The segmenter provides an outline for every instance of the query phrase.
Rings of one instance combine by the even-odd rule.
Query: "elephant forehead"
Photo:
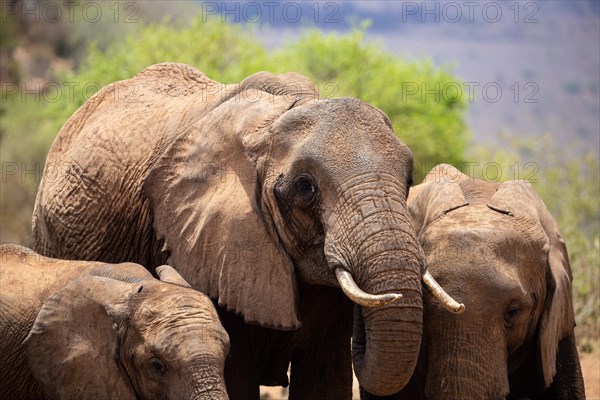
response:
[[[454,235],[465,235],[474,239],[481,238],[492,240],[520,240],[528,245],[543,247],[547,242],[547,236],[538,221],[531,219],[509,215],[492,210],[484,204],[473,204],[465,207],[461,207],[451,211],[446,214],[427,228],[426,236],[437,235],[445,236]],[[495,235],[490,235],[488,231],[495,231]]]
[[[438,229],[428,235],[423,243],[424,250],[429,254],[439,253],[439,256],[443,256],[447,259],[454,258],[472,260],[479,259],[483,260],[500,259],[513,263],[533,258],[538,259],[547,252],[547,242],[541,237],[536,237],[514,229],[511,224],[500,222],[485,221],[477,225],[460,224]]]
[[[135,315],[147,323],[159,323],[177,320],[183,322],[195,319],[206,322],[211,322],[218,321],[212,302],[203,294],[192,289],[180,287],[172,284],[161,284],[157,285],[146,285],[140,294],[138,306]]]
[[[324,142],[333,142],[338,141],[365,144],[361,142],[366,139],[390,146],[399,146],[400,142],[393,133],[389,120],[383,112],[359,100],[347,98],[348,99],[339,99],[325,100],[309,103],[291,110],[283,115],[280,121],[282,127],[287,128],[288,133],[291,130],[300,130],[317,140]]]
[[[539,276],[543,277],[547,262],[548,246],[547,239],[540,227],[529,221],[521,221],[509,216],[491,212],[469,214],[467,210],[462,210],[453,215],[443,218],[430,227],[422,239],[423,248],[426,254],[430,270],[434,277],[467,273],[472,277],[479,276],[485,281],[494,276],[502,276],[515,281],[534,271],[537,271]]]
[[[227,348],[229,344],[229,338],[212,306],[203,301],[199,302],[196,296],[182,296],[172,295],[153,301],[144,301],[137,309],[134,315],[133,324],[138,332],[147,339],[150,346],[160,346],[155,350],[175,354],[183,344],[192,346],[187,349],[192,351],[194,346],[198,349],[202,349],[207,345],[215,345],[219,348]]]
[[[316,162],[328,169],[334,169],[343,176],[345,170],[354,175],[357,170],[366,171],[381,170],[391,172],[395,169],[405,168],[407,164],[412,165],[412,153],[395,135],[384,113],[369,105],[356,99],[345,98],[311,102],[288,111],[274,124],[276,146],[273,155],[287,162],[291,158],[307,160],[312,163]]]
[[[222,361],[227,354],[229,347],[229,339],[227,334],[220,324],[216,323],[210,324],[200,324],[192,322],[181,324],[167,324],[149,329],[139,331],[143,339],[143,348],[150,353],[160,355],[166,362],[175,362],[179,361],[192,360],[196,363],[202,360],[207,362]]]

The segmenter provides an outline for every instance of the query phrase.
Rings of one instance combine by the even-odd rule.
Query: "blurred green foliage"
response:
[[[569,147],[559,146],[550,135],[534,140],[505,133],[501,136],[505,145],[503,150],[489,146],[472,146],[469,152],[469,159],[476,160],[463,172],[472,172],[475,177],[492,180],[526,179],[530,181],[557,222],[562,235],[567,245],[573,277],[574,304],[577,326],[576,331],[580,339],[578,343],[584,351],[598,350],[600,331],[599,319],[600,315],[600,164],[597,151],[581,148],[572,143]]]
[[[0,47],[3,47],[9,45],[13,42],[14,38],[13,34],[14,28],[14,22],[6,17],[0,25]],[[1,16],[5,16],[2,13]]]
[[[416,164],[433,166],[441,162],[459,164],[464,161],[464,155],[469,143],[470,135],[463,118],[466,111],[466,99],[455,95],[454,87],[462,86],[462,82],[447,69],[433,67],[429,60],[407,62],[383,51],[379,45],[365,43],[364,26],[342,37],[332,33],[327,35],[317,30],[310,31],[299,40],[290,42],[282,49],[274,54],[275,64],[274,71],[294,70],[305,74],[318,84],[322,97],[347,96],[359,98],[382,110],[388,115],[399,138],[413,150]]]
[[[213,20],[203,21],[203,16],[198,16],[185,28],[173,28],[167,19],[159,24],[139,24],[138,30],[128,34],[120,40],[101,46],[94,42],[90,43],[86,57],[79,68],[60,77],[64,85],[71,85],[72,89],[63,87],[63,95],[59,101],[46,104],[46,116],[53,120],[54,126],[52,130],[55,135],[71,114],[99,89],[110,83],[132,77],[145,68],[153,64],[168,61],[185,63],[195,66],[212,79],[224,82],[235,82],[241,80],[251,73],[269,68],[266,49],[255,40],[247,29]],[[72,92],[72,98],[65,98]]]

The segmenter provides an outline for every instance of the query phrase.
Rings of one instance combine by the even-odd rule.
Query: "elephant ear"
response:
[[[538,221],[548,238],[549,248],[548,256],[547,279],[548,290],[539,324],[538,345],[544,388],[549,387],[557,372],[557,362],[559,343],[563,338],[573,335],[575,323],[572,302],[572,275],[566,246],[555,221],[540,198],[529,183],[525,181],[509,181],[500,185],[494,195],[489,199],[488,206],[492,209],[513,216]],[[579,366],[578,359],[575,364]]]
[[[423,183],[412,188],[409,193],[408,204],[409,211],[413,225],[418,236],[420,236],[432,222],[451,211],[469,204],[466,199],[458,182],[469,178],[453,167],[447,164],[440,164],[432,169],[427,175]]]
[[[97,399],[136,399],[126,374],[122,373],[117,363],[118,346],[120,341],[117,331],[117,323],[127,317],[129,299],[141,290],[142,283],[127,283],[99,276],[85,276],[77,280],[71,282],[48,298],[44,303],[24,344],[25,349],[31,371],[42,387],[47,398],[58,399],[92,398]]]
[[[297,291],[293,264],[283,249],[269,215],[262,205],[261,171],[270,152],[271,134],[269,128],[274,121],[293,106],[297,99],[290,96],[272,96],[256,89],[249,89],[241,96],[234,97],[218,106],[177,138],[155,163],[144,184],[144,191],[149,199],[154,219],[154,228],[157,239],[164,240],[163,251],[169,252],[168,263],[177,266],[182,277],[196,289],[219,301],[219,305],[244,316],[246,322],[279,329],[297,329],[300,325],[297,314]]]

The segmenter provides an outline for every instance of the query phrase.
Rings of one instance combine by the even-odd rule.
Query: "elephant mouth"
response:
[[[391,293],[375,295],[364,292],[357,284],[352,276],[352,274],[341,267],[337,267],[335,270],[336,277],[339,284],[346,296],[358,305],[366,307],[375,307],[388,305],[402,298],[402,294],[398,293]],[[425,287],[433,298],[446,310],[455,314],[462,314],[465,309],[464,304],[459,303],[450,296],[435,280],[427,270],[422,274],[422,281]]]

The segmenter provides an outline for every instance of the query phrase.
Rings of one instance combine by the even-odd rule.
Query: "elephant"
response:
[[[7,399],[223,399],[228,399],[224,379],[224,365],[230,341],[209,298],[194,289],[170,266],[164,265],[155,269],[161,281],[155,279],[143,266],[134,263],[108,264],[101,262],[48,259],[24,247],[12,244],[0,245],[0,281],[2,285],[0,298],[0,398]]]
[[[290,386],[290,399],[350,399],[352,388],[352,364],[360,382],[372,392],[383,395],[399,391],[410,378],[418,357],[422,331],[422,282],[425,258],[409,219],[405,198],[412,178],[413,153],[395,135],[385,113],[355,98],[321,99],[310,79],[296,73],[257,72],[236,85],[217,83],[190,65],[163,62],[149,67],[130,79],[111,84],[89,99],[63,126],[49,152],[33,211],[34,250],[49,256],[113,262],[138,262],[152,269],[164,263],[175,265],[184,279],[213,300],[232,343],[225,367],[226,384],[231,399],[259,399],[259,385]],[[448,309],[458,307],[448,298]],[[354,334],[352,354],[349,343]]]
[[[412,221],[426,255],[430,273],[454,297],[465,304],[466,310],[463,315],[447,315],[428,295],[424,296],[424,336],[422,353],[411,382],[396,399],[585,399],[584,386],[574,333],[575,324],[572,297],[572,277],[566,245],[552,215],[528,181],[492,182],[471,178],[450,165],[442,164],[430,170],[422,184],[411,188],[408,205]]]

